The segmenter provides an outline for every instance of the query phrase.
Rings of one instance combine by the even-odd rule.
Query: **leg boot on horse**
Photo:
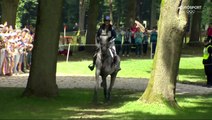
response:
[[[117,72],[121,70],[119,63],[120,61],[117,55],[115,56],[114,57],[114,63],[116,71]]]
[[[116,72],[120,71],[121,69],[119,64],[120,60],[116,52],[115,46],[112,46],[111,49],[113,55],[111,56],[114,56],[113,61],[114,66],[115,65]]]

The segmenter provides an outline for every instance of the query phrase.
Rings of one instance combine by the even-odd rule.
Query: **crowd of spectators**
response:
[[[21,74],[25,72],[29,72],[30,67],[31,63],[31,53],[33,46],[33,39],[34,33],[29,29],[25,27],[26,28],[20,29],[13,29],[13,27],[4,23],[5,24],[0,24],[0,76],[9,76],[14,75]]]
[[[131,28],[121,29],[117,29],[116,32],[116,39],[115,41],[117,53],[118,54],[120,55],[129,57],[130,52],[134,52],[136,56],[140,57],[147,54],[148,46],[149,42],[151,45],[151,57],[154,57],[155,49],[156,49],[157,37],[157,31],[155,26],[152,30],[143,29],[141,28],[135,23]]]

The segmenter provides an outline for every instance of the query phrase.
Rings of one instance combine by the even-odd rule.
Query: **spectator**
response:
[[[3,75],[3,70],[2,72],[3,68],[2,70],[3,67],[3,63],[5,58],[5,43],[1,35],[0,42],[0,75]]]
[[[204,45],[203,56],[203,61],[205,74],[207,77],[207,86],[210,87],[212,86],[212,45],[211,41],[205,40],[204,43],[205,47]]]
[[[148,32],[146,28],[145,31],[143,34],[143,54],[146,55],[147,54],[148,44],[148,39],[149,35],[148,37]]]
[[[32,46],[33,39],[32,35],[31,35],[29,30],[26,28],[25,28],[22,30],[14,29],[10,26],[11,27],[7,27],[7,24],[3,24],[5,25],[0,25],[0,52],[0,74],[3,75],[7,75],[11,76],[14,72],[16,74],[28,71],[28,70],[26,70],[27,65],[29,70],[30,67],[30,60],[26,61],[28,56],[29,60],[31,57],[30,51],[32,50],[33,44]],[[22,68],[26,68],[23,71]],[[24,63],[25,63],[27,64],[23,64]]]
[[[126,33],[125,33],[123,46],[122,49],[123,47],[122,52],[122,56],[125,56],[125,50],[128,58],[129,55],[130,49],[131,39],[131,35],[132,37],[131,33],[132,34],[130,30],[131,29],[127,29]]]
[[[131,37],[131,43],[134,44],[135,44],[135,34],[137,31],[137,24],[135,22],[131,28],[131,34],[132,32]]]
[[[151,50],[151,58],[153,58],[155,53],[157,41],[157,34],[156,27],[154,27],[152,31],[150,36]]]
[[[207,39],[208,41],[212,40],[212,24],[211,22],[207,30]]]
[[[119,28],[116,33],[117,33],[116,36],[115,43],[117,54],[119,55],[120,50],[121,51],[122,37],[121,30]]]
[[[140,29],[141,28],[137,28],[137,30],[135,34],[135,39],[136,51],[135,52],[137,56],[141,56],[142,40],[143,34]]]
[[[73,28],[73,31],[77,33],[77,32],[79,28],[78,22],[77,24],[76,22]]]

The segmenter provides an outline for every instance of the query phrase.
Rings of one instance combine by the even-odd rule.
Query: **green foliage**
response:
[[[20,0],[19,3],[17,14],[17,20],[16,25],[18,28],[22,28],[29,25],[35,26],[36,25],[37,13],[38,1],[36,0]]]
[[[93,105],[92,103],[93,89],[62,89],[58,92],[61,94],[57,97],[49,99],[47,98],[37,98],[33,97],[27,98],[21,98],[20,96],[24,88],[0,88],[0,95],[1,93],[0,102],[0,109],[1,107],[0,118],[3,119],[97,119],[118,120],[116,119],[132,120],[139,119],[137,120],[148,119],[209,119],[212,117],[211,113],[212,109],[212,95],[199,96],[195,96],[177,95],[176,98],[181,108],[180,110],[175,110],[163,104],[144,104],[136,100],[143,94],[139,91],[113,90],[112,95],[112,101],[108,103],[102,103],[103,99],[103,94],[99,94],[100,96],[100,101],[99,105]]]
[[[63,13],[62,12],[63,16],[63,24],[67,25],[68,27],[68,31],[72,30],[73,27],[75,23],[78,23],[79,15],[79,0],[64,0]]]
[[[116,25],[119,25],[120,23],[120,25],[124,23],[125,23],[126,17],[126,8],[125,10],[126,6],[126,5],[128,1],[122,0],[114,0],[113,3],[114,1],[113,14],[113,19],[118,21],[114,21]]]
[[[212,14],[211,16],[212,10],[212,3],[210,2],[205,2],[202,12],[202,25],[206,25],[212,23]]]

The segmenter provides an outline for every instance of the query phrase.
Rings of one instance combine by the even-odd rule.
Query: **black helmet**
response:
[[[110,16],[105,16],[104,19],[104,21],[110,21]]]

